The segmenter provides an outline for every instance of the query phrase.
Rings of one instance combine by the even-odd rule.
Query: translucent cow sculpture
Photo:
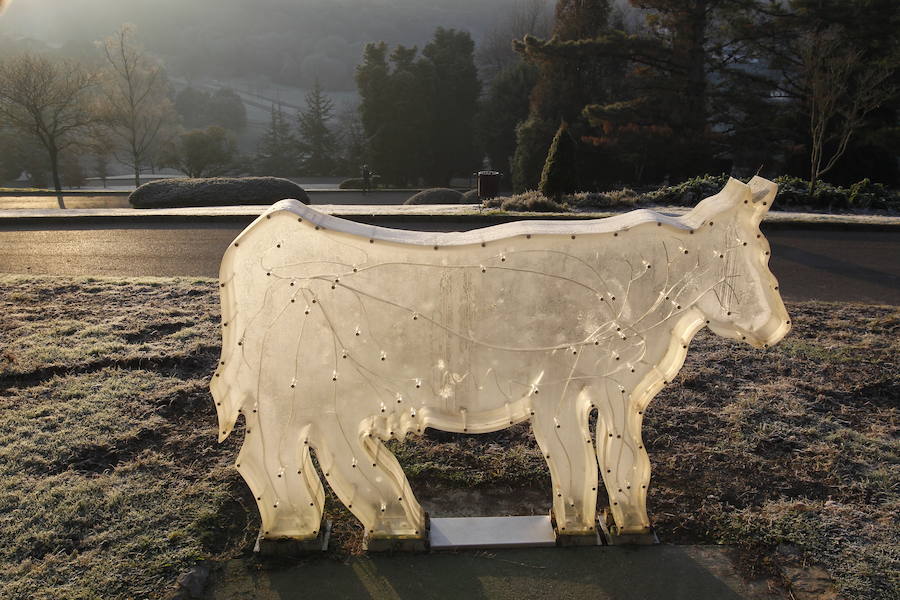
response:
[[[768,265],[769,247],[758,226],[775,197],[777,185],[756,176],[747,184],[731,179],[720,193],[703,201],[679,219],[644,210],[593,221],[522,221],[466,232],[444,233],[409,232],[363,225],[323,214],[292,199],[279,202],[241,233],[224,255],[220,275],[224,350],[211,386],[223,441],[243,413],[247,431],[236,466],[254,493],[262,518],[262,538],[314,539],[322,525],[324,489],[310,457],[313,449],[325,480],[373,538],[419,538],[425,536],[425,516],[397,460],[382,443],[433,428],[451,432],[486,433],[529,420],[552,477],[553,512],[560,535],[594,533],[599,468],[619,533],[645,533],[651,525],[645,507],[651,467],[641,436],[641,421],[651,399],[680,369],[692,337],[702,327],[760,348],[776,343],[790,330],[790,321]],[[589,414],[597,410],[596,442],[589,431]]]

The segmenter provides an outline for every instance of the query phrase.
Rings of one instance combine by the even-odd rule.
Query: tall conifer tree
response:
[[[324,92],[318,79],[316,79],[313,88],[305,97],[306,108],[298,113],[298,120],[300,143],[299,148],[301,154],[304,174],[312,176],[323,176],[332,175],[337,164],[338,145],[336,137],[329,124],[334,116],[334,103]]]
[[[272,105],[271,110],[270,124],[259,143],[254,161],[254,165],[256,172],[262,175],[281,176],[289,176],[298,174],[300,167],[297,149],[298,145],[297,139],[293,134],[290,124],[280,105]]]

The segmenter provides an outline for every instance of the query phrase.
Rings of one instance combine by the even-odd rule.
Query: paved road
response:
[[[307,184],[302,187],[308,194],[311,204],[318,205],[328,204],[349,205],[401,205],[416,192],[409,190],[381,190],[365,194],[360,191],[338,189],[334,184]],[[67,209],[88,208],[130,208],[127,191],[117,195],[64,195],[64,201]],[[16,196],[0,195],[0,210],[13,209],[55,209],[59,206],[55,196]]]
[[[245,226],[244,222],[178,223],[145,220],[139,225],[111,224],[107,225],[53,224],[54,230],[42,230],[40,225],[0,224],[0,273],[109,276],[216,276],[220,259],[227,245]],[[856,230],[843,231],[775,229],[767,232],[772,248],[771,268],[779,279],[784,297],[793,300],[859,301],[869,303],[900,305],[900,232]],[[420,223],[397,223],[397,227],[426,228]],[[432,223],[432,230],[447,227]]]

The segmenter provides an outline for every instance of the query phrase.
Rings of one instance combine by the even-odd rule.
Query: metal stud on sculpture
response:
[[[603,220],[518,222],[461,233],[408,232],[363,225],[322,214],[293,200],[279,202],[247,228],[227,251],[220,267],[224,351],[211,386],[218,414],[220,441],[229,435],[240,413],[246,418],[246,436],[236,465],[258,501],[264,538],[314,539],[322,526],[324,491],[309,454],[314,450],[323,475],[338,497],[365,526],[369,538],[420,538],[426,535],[424,515],[401,468],[382,442],[421,433],[426,427],[468,433],[490,432],[529,419],[552,476],[554,514],[560,535],[594,533],[599,466],[619,534],[643,533],[651,526],[645,507],[651,467],[640,433],[644,411],[657,392],[679,372],[692,337],[702,327],[761,348],[778,342],[791,326],[768,263],[770,249],[758,226],[775,197],[777,185],[756,176],[747,184],[734,180],[679,219],[643,209]],[[595,445],[587,424],[593,409],[598,413]]]

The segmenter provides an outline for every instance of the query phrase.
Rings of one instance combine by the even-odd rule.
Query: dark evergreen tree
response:
[[[478,142],[489,160],[492,168],[503,173],[505,178],[511,177],[511,161],[516,149],[516,127],[527,118],[529,110],[528,98],[536,80],[537,72],[535,67],[520,61],[501,70],[491,82],[489,90],[481,104],[477,121]]]
[[[576,167],[576,143],[569,133],[567,122],[562,122],[558,128],[551,143],[542,172],[539,187],[539,191],[545,196],[559,202],[564,194],[575,192],[577,186]]]
[[[426,72],[430,80],[429,95],[426,99],[428,114],[427,130],[428,150],[428,162],[423,173],[427,184],[434,186],[447,186],[453,175],[469,173],[480,163],[474,142],[474,125],[481,88],[474,62],[474,44],[468,32],[438,27],[433,39],[423,50],[424,64],[420,69]]]
[[[474,46],[468,34],[439,28],[434,39],[419,57],[417,48],[398,46],[389,55],[387,44],[367,44],[362,65],[358,66],[356,76],[361,99],[360,113],[369,149],[370,167],[381,176],[381,181],[393,185],[417,184],[421,179],[436,185],[445,185],[452,175],[467,175],[478,162],[474,141],[474,125],[479,87],[473,57]]]
[[[430,158],[434,145],[441,142],[430,137],[432,89],[433,75],[425,61],[417,59],[417,48],[399,45],[390,55],[392,70],[389,78],[391,95],[389,119],[382,130],[387,139],[386,145],[389,155],[381,160],[386,164],[383,171],[375,170],[383,175],[383,180],[401,186],[418,185],[425,175],[426,170],[431,163]]]
[[[325,176],[333,174],[337,163],[338,146],[336,137],[328,125],[334,116],[334,103],[324,92],[317,78],[312,88],[305,98],[306,108],[298,112],[299,147],[304,174],[311,176]]]
[[[678,179],[725,167],[713,159],[730,155],[736,132],[752,122],[771,89],[749,85],[757,80],[749,63],[753,59],[750,42],[758,33],[752,25],[757,0],[632,0],[632,4],[647,11],[647,35],[628,35],[621,31],[609,31],[599,37],[578,43],[584,53],[595,53],[620,61],[624,67],[617,95],[607,101],[589,104],[584,113],[596,127],[587,138],[602,151],[624,151],[638,163],[617,162],[615,156],[607,154],[606,164],[613,166],[612,172],[625,172],[644,180],[658,180],[665,176]]]
[[[276,106],[272,105],[271,110],[270,124],[258,144],[256,154],[253,161],[255,172],[260,175],[283,176],[297,175],[300,171],[300,162],[298,152],[298,142],[292,131],[291,126],[280,105]]]
[[[367,44],[364,50],[362,63],[357,66],[355,76],[361,101],[359,107],[361,121],[367,142],[370,168],[381,175],[384,181],[393,183],[394,178],[391,167],[392,159],[390,144],[392,140],[389,129],[393,112],[391,104],[390,73],[388,62],[388,47],[385,42]]]
[[[538,70],[537,81],[531,93],[528,118],[518,127],[516,153],[512,164],[514,189],[520,191],[536,187],[546,153],[560,120],[568,122],[575,137],[580,138],[588,129],[587,121],[582,116],[583,109],[588,104],[608,102],[612,98],[615,81],[620,79],[617,62],[585,45],[585,41],[593,40],[607,31],[610,11],[608,0],[558,0],[556,8],[553,36],[548,40],[540,40],[530,36],[515,42],[514,46],[526,62],[535,65]],[[583,167],[582,172],[589,173],[591,169]],[[586,187],[593,182],[585,180]]]
[[[355,176],[360,170],[361,166],[368,163],[366,138],[359,112],[356,108],[345,107],[337,116],[337,137],[339,148],[339,156],[337,172],[341,174]]]

